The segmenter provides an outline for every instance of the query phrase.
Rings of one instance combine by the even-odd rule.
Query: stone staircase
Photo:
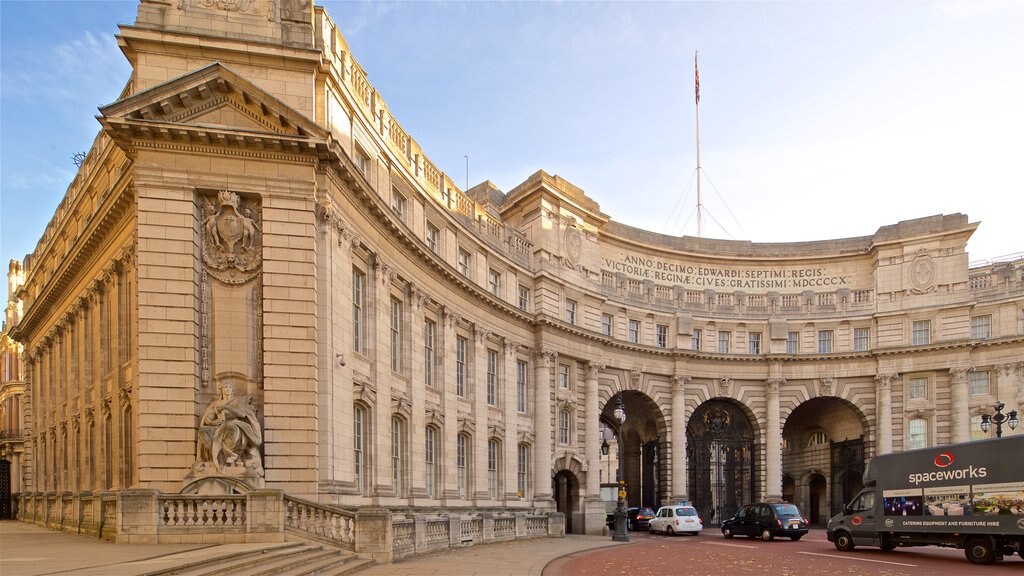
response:
[[[280,544],[271,544],[247,551],[213,555],[199,559],[183,557],[182,564],[147,573],[141,576],[339,576],[351,574],[375,562],[371,560],[358,558],[352,553],[309,542],[288,542]]]

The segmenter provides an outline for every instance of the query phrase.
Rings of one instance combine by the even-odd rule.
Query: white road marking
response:
[[[751,549],[757,549],[757,546],[743,545],[737,544],[733,544],[718,542],[705,542],[706,544],[723,546],[740,548]]]
[[[851,556],[847,556],[832,554],[827,554],[808,552],[798,552],[801,554],[833,558],[858,561],[870,562],[901,566],[910,567],[916,567],[919,565],[904,563],[887,561],[864,558],[859,558]]]

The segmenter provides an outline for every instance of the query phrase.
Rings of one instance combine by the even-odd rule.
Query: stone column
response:
[[[534,426],[536,437],[534,449],[534,500],[551,500],[551,471],[553,452],[552,425],[552,410],[551,391],[552,365],[558,354],[550,350],[540,349],[535,352],[535,365]]]
[[[765,437],[766,445],[766,498],[770,501],[782,499],[782,435],[779,392],[781,386],[785,384],[785,379],[779,378],[769,378],[766,382],[766,415],[767,425]]]
[[[876,418],[877,436],[876,455],[891,453],[893,449],[892,428],[891,383],[898,375],[894,373],[881,373],[875,376],[876,388],[876,406],[877,414]]]
[[[367,339],[372,348],[373,358],[371,379],[376,384],[377,390],[373,421],[373,430],[369,435],[374,444],[371,453],[375,455],[375,470],[372,476],[375,497],[384,497],[397,495],[391,472],[392,411],[391,400],[391,383],[392,379],[390,347],[390,292],[391,282],[395,275],[388,265],[375,255],[371,297],[372,304],[367,315]],[[371,322],[371,314],[376,316]]]
[[[505,431],[503,446],[505,466],[503,472],[504,495],[502,496],[506,501],[518,499],[525,495],[520,495],[518,489],[518,435],[516,423],[517,353],[519,347],[518,343],[508,338],[503,338],[503,362],[500,376],[501,380],[501,411],[504,419]]]
[[[408,437],[410,442],[409,453],[411,457],[409,465],[411,473],[411,496],[421,498],[427,496],[426,483],[426,467],[425,428],[426,424],[425,411],[426,382],[425,373],[425,343],[424,339],[425,321],[425,308],[431,301],[421,289],[410,285],[407,293],[410,319],[408,333],[410,344],[408,355],[409,377],[412,384],[410,391],[411,409],[410,426]],[[435,466],[441,466],[439,446],[435,446]],[[433,378],[436,386],[436,370]],[[435,442],[440,440],[435,436]]]
[[[672,481],[671,492],[671,501],[677,503],[688,499],[687,492],[687,457],[686,446],[685,389],[689,384],[691,380],[690,376],[675,375],[672,382],[671,444]]]
[[[475,492],[470,496],[478,501],[489,500],[488,452],[489,436],[487,394],[487,342],[490,336],[490,331],[477,323],[473,328],[474,343],[472,372],[474,417],[476,422],[476,431],[473,437],[474,443],[472,464],[475,481],[472,485]]]
[[[450,501],[458,499],[457,439],[459,431],[457,393],[456,384],[456,328],[459,317],[445,306],[441,311],[441,316],[438,328],[439,335],[438,354],[439,361],[438,372],[443,387],[442,398],[442,408],[445,414],[443,441],[444,465],[442,469],[442,497]]]
[[[586,477],[585,494],[588,497],[600,495],[600,450],[599,423],[600,413],[598,394],[598,376],[604,365],[594,361],[589,361],[586,365],[585,379],[584,436],[585,457],[588,464],[588,469]]]
[[[968,373],[971,368],[959,367],[950,368],[951,383],[950,388],[951,399],[950,408],[951,442],[956,443],[970,440],[970,428]]]

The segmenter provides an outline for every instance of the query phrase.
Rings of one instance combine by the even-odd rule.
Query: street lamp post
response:
[[[622,429],[626,417],[621,392],[616,395],[616,403],[613,414],[619,424],[617,437],[618,443],[618,483],[617,504],[614,516],[615,524],[612,541],[629,542],[629,537],[627,526],[627,513],[625,505],[626,493],[623,468],[623,437]]]
[[[1010,430],[1014,430],[1019,423],[1017,411],[1010,411],[1005,415],[1001,413],[1005,406],[1003,402],[998,402],[994,405],[995,411],[995,415],[982,414],[980,426],[983,431],[988,433],[990,429],[990,425],[994,423],[997,438],[1001,438],[1002,434],[1002,425],[1004,422],[1009,426]]]

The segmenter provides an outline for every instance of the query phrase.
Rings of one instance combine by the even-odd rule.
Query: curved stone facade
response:
[[[218,3],[141,1],[137,23],[122,27],[119,40],[135,71],[120,100],[101,109],[102,131],[25,269],[27,276],[18,293],[26,311],[12,330],[26,351],[24,490],[41,493],[151,488],[174,493],[207,481],[228,490],[268,487],[333,505],[453,510],[483,507],[564,511],[569,532],[601,532],[606,508],[601,492],[621,460],[630,503],[654,506],[686,498],[713,524],[750,499],[783,498],[797,502],[812,520],[821,522],[857,488],[865,460],[875,453],[967,440],[981,433],[975,421],[997,400],[1018,411],[1024,402],[1024,260],[970,269],[965,245],[977,226],[961,214],[932,216],[881,227],[873,234],[849,239],[770,244],[664,236],[613,222],[593,199],[561,177],[538,172],[506,194],[487,182],[462,191],[430,161],[371,85],[327,13],[295,2],[249,3],[271,12],[233,11]],[[618,397],[628,415],[621,427],[611,414]]]

